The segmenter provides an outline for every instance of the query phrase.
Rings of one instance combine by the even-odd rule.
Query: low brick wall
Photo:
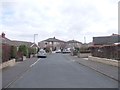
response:
[[[26,56],[23,56],[22,60],[23,58],[23,61],[26,60]]]
[[[10,60],[0,64],[0,69],[10,66],[14,66],[15,64],[15,59],[11,59],[13,60]]]
[[[102,63],[114,66],[119,67],[118,62],[119,64],[119,61],[111,59],[102,58],[90,56],[89,55],[88,60],[90,60]]]
[[[78,53],[77,57],[78,56],[80,58],[87,58],[92,54],[90,53]]]

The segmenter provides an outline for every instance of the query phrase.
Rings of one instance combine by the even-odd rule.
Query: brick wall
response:
[[[10,55],[11,51],[11,46],[7,44],[2,44],[2,62],[3,62],[7,61],[11,59],[11,53]]]

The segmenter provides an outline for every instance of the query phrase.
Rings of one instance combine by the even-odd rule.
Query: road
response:
[[[51,54],[50,56],[49,54],[47,58],[42,58],[37,60],[37,61],[30,65],[29,69],[23,74],[14,82],[8,87],[10,88],[117,88],[118,86],[118,82],[104,75],[78,63],[73,60],[71,60],[66,57],[68,57],[67,55],[59,54]]]

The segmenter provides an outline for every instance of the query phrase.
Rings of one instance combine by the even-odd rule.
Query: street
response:
[[[118,82],[115,80],[111,79],[111,78],[104,75],[78,63],[71,59],[71,60],[67,58],[69,56],[62,54],[51,54],[46,57],[48,58],[40,58],[35,61],[35,62],[30,65],[28,70],[12,83],[11,84],[8,88],[117,88],[118,86]]]

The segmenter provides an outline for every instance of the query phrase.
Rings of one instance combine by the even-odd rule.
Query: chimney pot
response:
[[[5,33],[2,33],[2,38],[5,38]]]

